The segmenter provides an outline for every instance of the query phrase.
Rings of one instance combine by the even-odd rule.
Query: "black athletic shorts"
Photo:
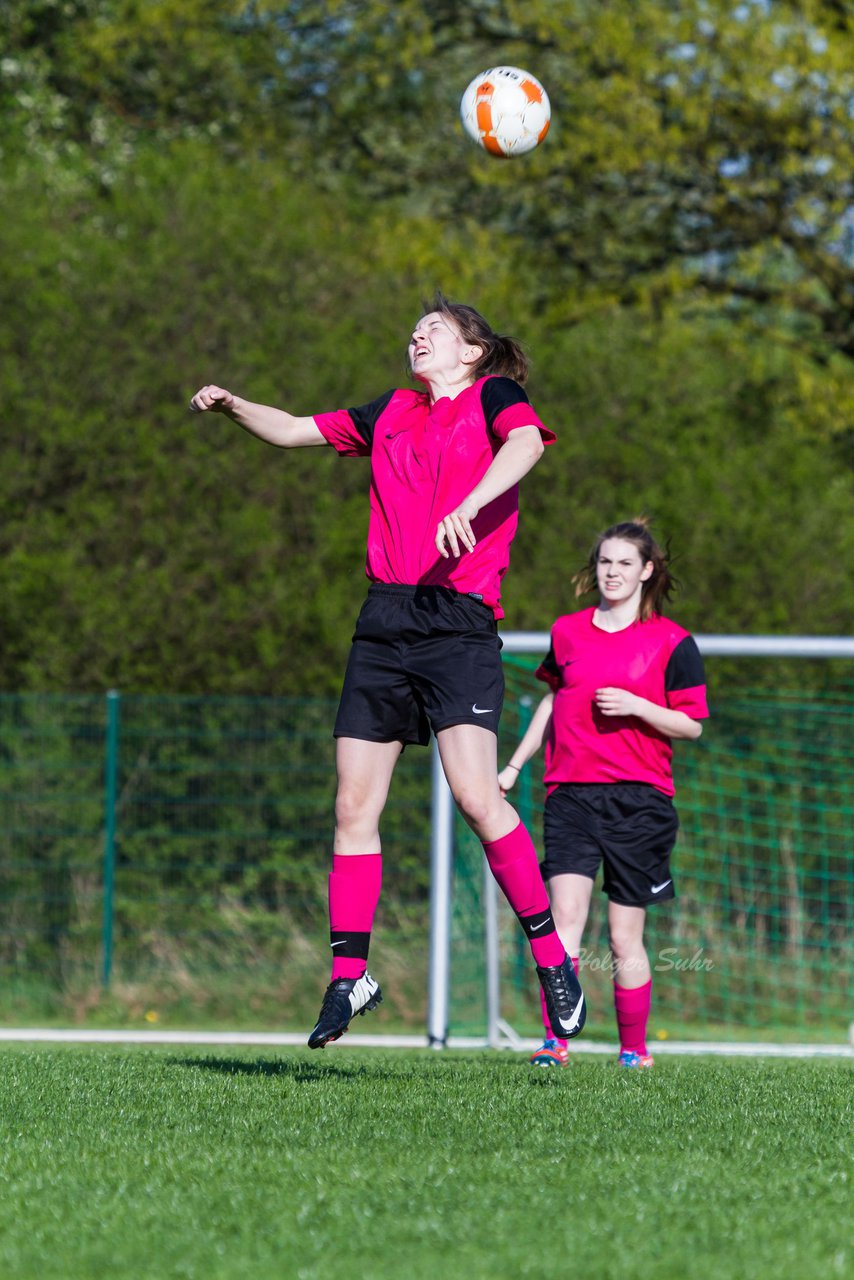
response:
[[[600,864],[604,863],[603,890],[611,901],[626,906],[645,906],[674,898],[675,894],[669,863],[680,822],[671,799],[647,783],[615,783],[611,784],[561,784],[547,797],[544,815],[544,859],[540,866],[544,880],[565,873],[596,877]]]
[[[373,584],[358,617],[334,729],[334,736],[381,742],[397,741],[427,745],[431,733],[459,724],[477,724],[497,734],[504,693],[504,678],[500,654],[501,644],[492,610],[473,597],[445,587]]]

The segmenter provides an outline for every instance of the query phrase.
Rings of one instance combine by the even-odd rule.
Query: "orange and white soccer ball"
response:
[[[536,148],[546,135],[550,122],[550,103],[543,85],[531,74],[521,69],[508,66],[499,66],[485,70],[471,81],[462,97],[460,110],[463,127],[469,136],[492,155],[507,158],[523,154]]]

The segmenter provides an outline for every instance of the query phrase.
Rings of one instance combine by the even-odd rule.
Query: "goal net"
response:
[[[699,743],[674,743],[674,769],[681,828],[673,862],[677,899],[647,912],[646,944],[653,972],[652,1040],[844,1040],[851,1017],[846,974],[851,973],[852,861],[852,729],[854,722],[851,682],[838,662],[785,662],[787,687],[752,689],[755,660],[708,660],[712,719]],[[542,1037],[539,1000],[527,942],[500,894],[493,897],[480,846],[457,818],[451,921],[449,1027],[456,1035]],[[615,1029],[605,899],[598,879],[580,960],[589,1009],[585,1038],[614,1039]],[[545,689],[533,676],[545,649],[505,655],[507,689],[499,757],[506,761]],[[540,848],[542,821],[542,757],[525,767],[512,797]],[[495,936],[485,942],[482,921],[494,911]],[[488,945],[497,961],[491,996]]]
[[[184,698],[112,693],[101,695],[0,694],[0,1024],[104,1023],[302,1028],[311,1025],[328,971],[327,877],[334,794],[333,699]],[[839,658],[767,655],[759,671],[755,658],[706,655],[713,717],[699,742],[675,744],[676,801],[682,825],[673,864],[677,899],[649,912],[647,942],[654,972],[652,1038],[844,1042],[851,1015],[846,988],[851,965],[854,680]],[[534,971],[522,932],[484,874],[482,849],[455,814],[433,752],[405,751],[383,817],[384,883],[370,960],[387,996],[370,1025],[378,1034],[424,1031],[442,1043],[446,1035],[492,1042],[541,1034]],[[583,1042],[613,1041],[612,999],[602,895],[596,891],[581,962],[591,1010]],[[519,652],[519,633],[506,633],[507,691],[500,752],[506,760],[543,690],[532,674],[545,649],[542,636]],[[539,760],[524,770],[513,795],[539,844],[543,793]],[[443,831],[445,855],[445,873],[437,876],[431,852]],[[854,640],[834,642],[833,654],[854,656]],[[496,921],[488,939],[489,963],[483,919]]]

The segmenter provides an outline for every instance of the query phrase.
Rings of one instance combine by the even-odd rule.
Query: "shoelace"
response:
[[[557,967],[552,988],[554,994],[561,1003],[566,1005],[567,1009],[572,1009],[573,1005],[565,972],[563,967]]]

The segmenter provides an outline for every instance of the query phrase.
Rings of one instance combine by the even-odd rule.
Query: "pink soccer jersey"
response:
[[[555,692],[550,735],[546,745],[545,782],[549,790],[562,783],[596,783],[633,782],[648,783],[667,795],[674,795],[671,740],[637,717],[604,716],[594,702],[595,690],[607,687],[623,688],[661,706],[683,711],[694,720],[708,717],[703,661],[692,635],[674,622],[658,615],[617,632],[606,632],[594,624],[594,607],[558,618],[552,628],[550,652],[535,674]]]
[[[556,438],[533,411],[522,387],[507,377],[481,378],[453,399],[445,397],[431,404],[427,393],[405,389],[391,391],[369,405],[315,415],[315,422],[325,438],[341,455],[371,457],[371,482],[366,574],[374,582],[410,585],[441,585],[478,596],[501,619],[500,590],[518,520],[518,484],[486,506],[473,521],[476,548],[446,560],[438,554],[434,540],[439,522],[460,504],[480,481],[512,428],[535,424],[546,445]]]

